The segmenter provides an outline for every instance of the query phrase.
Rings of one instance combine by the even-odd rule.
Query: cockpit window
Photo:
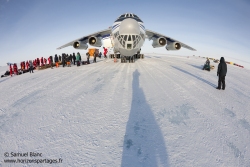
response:
[[[127,35],[125,35],[124,38],[125,42],[127,39]]]
[[[127,44],[127,49],[132,49],[132,44]]]
[[[135,18],[139,18],[137,15],[133,14],[133,15]]]
[[[128,41],[131,41],[131,36],[129,35]]]
[[[115,34],[116,35],[118,36],[116,37],[121,45],[124,47],[122,48],[132,49],[133,47],[133,49],[137,47],[137,46],[140,41],[140,40],[144,39],[143,36],[142,32],[140,35],[120,35],[118,30]]]
[[[135,35],[132,35],[133,42],[135,39]]]
[[[121,15],[118,19],[117,17],[117,20],[114,22],[120,22],[127,18],[131,18],[136,20],[138,22],[142,22],[143,24],[143,22],[137,15],[128,13],[126,14]]]

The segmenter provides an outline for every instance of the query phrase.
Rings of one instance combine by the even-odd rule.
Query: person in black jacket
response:
[[[218,82],[218,86],[219,87],[215,88],[220,90],[221,88],[221,82],[222,84],[222,88],[224,91],[225,87],[225,78],[227,71],[227,65],[224,59],[224,57],[221,57],[219,65],[218,64],[217,76],[219,76]]]
[[[65,66],[65,62],[66,62],[65,58],[65,54],[63,52],[62,57],[62,62],[63,68]]]
[[[50,57],[50,61],[51,59],[50,64],[52,70],[53,68],[53,59],[51,55]]]
[[[70,63],[72,63],[72,57],[73,59],[72,54],[70,54],[69,59],[70,59]]]
[[[55,64],[56,64],[56,68],[60,67],[59,66],[57,53],[54,58]]]
[[[90,64],[89,57],[90,59],[90,55],[88,51],[86,54],[87,60],[87,64]]]
[[[80,66],[81,64],[81,56],[79,52],[78,52],[80,56],[80,60],[79,58],[80,62]]]
[[[73,60],[75,66],[76,57],[74,52],[73,54]]]

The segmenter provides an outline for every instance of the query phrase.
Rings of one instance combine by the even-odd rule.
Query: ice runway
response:
[[[110,60],[105,62],[101,58],[94,64],[36,71],[18,76],[0,79],[0,166],[23,166],[23,163],[4,163],[5,159],[30,159],[34,157],[5,157],[6,152],[24,153],[29,152],[42,153],[42,157],[35,157],[39,159],[62,159],[61,166],[136,166],[250,166],[250,114],[250,77],[249,70],[227,64],[228,70],[226,78],[226,91],[215,89],[218,79],[216,74],[218,64],[210,62],[216,67],[211,72],[200,70],[206,60],[198,57],[165,56],[157,55],[146,55],[146,59],[138,60],[134,63],[115,63]],[[31,163],[26,163],[26,166],[36,166]],[[57,162],[49,166],[58,166]],[[42,167],[49,164],[41,163]]]

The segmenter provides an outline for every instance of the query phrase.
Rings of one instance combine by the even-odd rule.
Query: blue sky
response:
[[[250,0],[181,0],[177,1],[173,0],[136,0],[138,1],[130,0],[90,0],[6,0],[0,0],[0,65],[6,65],[7,62],[14,62],[18,63],[30,59],[34,59],[38,57],[48,57],[52,55],[64,53],[71,53],[79,51],[70,47],[60,50],[56,50],[56,48],[73,40],[97,31],[105,29],[112,25],[116,18],[125,13],[135,13],[143,20],[146,28],[166,35],[182,42],[196,49],[196,52],[191,51],[183,48],[179,51],[168,51],[164,48],[153,49],[151,45],[152,41],[146,40],[141,52],[152,53],[156,53],[192,56],[192,55],[218,58],[224,56],[226,60],[234,60],[240,64],[241,60],[250,63]],[[80,50],[81,54],[87,51]]]

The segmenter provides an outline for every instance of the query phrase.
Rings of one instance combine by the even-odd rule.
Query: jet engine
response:
[[[73,47],[76,49],[85,49],[85,51],[88,47],[89,46],[85,43],[81,41],[77,41],[73,43]]]
[[[153,41],[152,45],[154,48],[158,47],[162,47],[166,45],[166,39],[164,37],[160,37],[158,38],[154,38]]]
[[[176,42],[169,42],[166,47],[167,50],[179,50],[181,47],[180,43]]]
[[[101,37],[97,37],[93,36],[89,38],[88,41],[89,44],[96,47],[101,47],[102,45],[102,38]]]

